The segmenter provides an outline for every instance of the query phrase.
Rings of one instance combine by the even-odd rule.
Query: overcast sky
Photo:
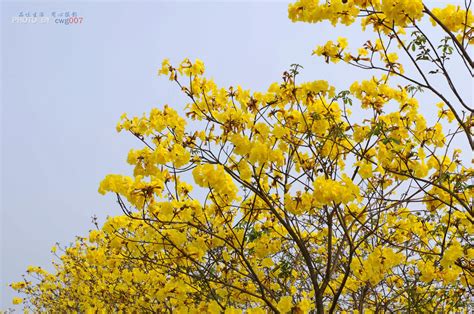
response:
[[[50,268],[51,255],[50,250],[55,242],[66,244],[74,240],[74,235],[85,235],[91,227],[91,216],[96,215],[102,222],[107,215],[121,214],[112,195],[102,196],[97,193],[99,182],[108,173],[132,173],[125,161],[128,149],[141,146],[131,135],[115,133],[115,126],[121,114],[126,111],[130,116],[147,112],[153,107],[167,104],[179,109],[184,107],[185,100],[176,86],[163,77],[155,75],[163,59],[168,57],[176,64],[185,57],[202,59],[205,63],[207,75],[214,78],[218,84],[225,87],[238,84],[254,90],[265,90],[271,82],[280,80],[282,72],[295,62],[304,65],[303,76],[306,80],[325,79],[340,89],[347,88],[354,81],[370,74],[342,64],[326,65],[322,59],[310,56],[316,44],[345,35],[356,48],[366,41],[358,26],[334,28],[327,24],[293,24],[287,18],[287,2],[117,2],[2,2],[2,49],[1,196],[1,309],[10,306],[13,294],[7,283],[19,280],[29,264]],[[12,21],[21,13],[75,13],[84,19],[80,25],[64,25],[53,22],[42,24],[19,24]],[[470,88],[469,82],[463,82],[465,90]]]

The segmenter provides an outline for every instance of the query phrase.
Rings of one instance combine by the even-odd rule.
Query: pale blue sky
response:
[[[121,214],[112,195],[102,196],[97,193],[98,182],[108,173],[130,173],[130,168],[125,161],[128,149],[141,145],[129,135],[115,133],[115,126],[122,112],[137,114],[149,111],[152,107],[166,104],[181,109],[186,102],[177,87],[165,78],[156,75],[162,59],[168,57],[175,63],[186,57],[204,59],[207,74],[223,87],[238,84],[254,90],[265,90],[271,82],[280,80],[282,72],[295,62],[304,65],[303,77],[308,80],[325,79],[342,89],[358,78],[367,77],[368,73],[342,64],[326,65],[321,59],[310,56],[316,43],[323,43],[340,35],[348,36],[355,46],[362,45],[365,37],[357,27],[335,29],[327,24],[293,24],[287,18],[287,2],[112,2],[2,2],[2,115],[1,248],[1,309],[10,306],[13,293],[6,285],[13,281],[18,281],[28,265],[50,266],[50,249],[56,241],[66,245],[77,235],[84,235],[91,227],[91,217],[96,214],[102,222],[107,215]],[[82,25],[32,24],[12,24],[12,17],[27,12],[75,11],[84,18]],[[464,89],[469,88],[469,82],[464,82]]]

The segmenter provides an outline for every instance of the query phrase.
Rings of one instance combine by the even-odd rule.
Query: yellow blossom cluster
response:
[[[448,4],[443,8],[433,8],[432,12],[435,18],[445,25],[448,29],[454,33],[462,35],[466,30],[472,29],[474,22],[474,16],[471,10],[465,10],[460,7],[453,4]],[[431,21],[436,26],[438,22],[437,22],[432,16]],[[472,40],[470,43],[473,44]]]
[[[378,19],[385,20],[389,25],[393,23],[400,26],[405,27],[413,21],[421,18],[423,14],[423,4],[421,0],[345,0],[317,1],[301,0],[290,4],[288,11],[289,17],[292,21],[302,21],[312,23],[328,20],[334,25],[339,23],[347,25],[352,24],[361,13],[367,13],[376,15]]]

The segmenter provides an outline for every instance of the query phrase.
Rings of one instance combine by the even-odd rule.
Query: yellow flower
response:
[[[283,296],[279,301],[277,305],[277,309],[282,313],[288,313],[291,311],[293,303],[292,298],[291,296]]]
[[[18,297],[14,297],[12,301],[13,304],[16,305],[21,304],[23,301],[23,299]]]
[[[170,72],[169,67],[170,69],[170,64],[169,59],[164,59],[162,62],[162,64],[160,70],[158,71],[158,75],[169,75]]]

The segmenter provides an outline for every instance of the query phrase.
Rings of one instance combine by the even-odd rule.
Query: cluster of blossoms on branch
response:
[[[317,1],[301,0],[289,6],[289,16],[294,21],[350,24],[360,18],[363,27],[372,26],[377,37],[373,44],[369,41],[356,54],[346,53],[348,42],[343,37],[317,48],[314,53],[334,62],[341,60],[356,66],[381,71],[378,75],[353,83],[348,90],[338,91],[326,81],[298,82],[301,66],[296,64],[283,74],[282,82],[271,84],[266,92],[252,92],[239,86],[223,88],[204,76],[204,63],[187,59],[175,66],[165,59],[159,73],[176,83],[189,100],[183,116],[168,105],[132,119],[123,114],[116,130],[129,132],[144,145],[130,151],[127,160],[133,167],[133,176],[109,175],[100,184],[99,193],[114,193],[123,215],[108,218],[105,223],[67,247],[54,246],[55,272],[50,273],[39,267],[28,268],[29,277],[10,286],[27,296],[13,300],[34,311],[206,313],[305,313],[452,312],[467,311],[472,293],[474,253],[472,246],[473,222],[473,169],[464,164],[461,150],[451,144],[458,137],[472,145],[469,105],[456,88],[445,65],[456,54],[465,62],[467,71],[473,71],[467,48],[472,42],[472,14],[467,6],[465,10],[451,5],[431,10],[417,0],[353,0]],[[448,37],[435,47],[418,25],[426,14]],[[394,47],[409,57],[419,77],[409,76],[398,61]],[[429,75],[443,77],[454,97],[450,99],[433,86]],[[415,95],[423,90],[433,93],[433,103],[420,104]],[[428,117],[419,111],[424,106],[436,107],[434,117]],[[419,64],[425,62],[439,70],[426,74]],[[408,30],[416,34],[407,39],[403,36]]]

